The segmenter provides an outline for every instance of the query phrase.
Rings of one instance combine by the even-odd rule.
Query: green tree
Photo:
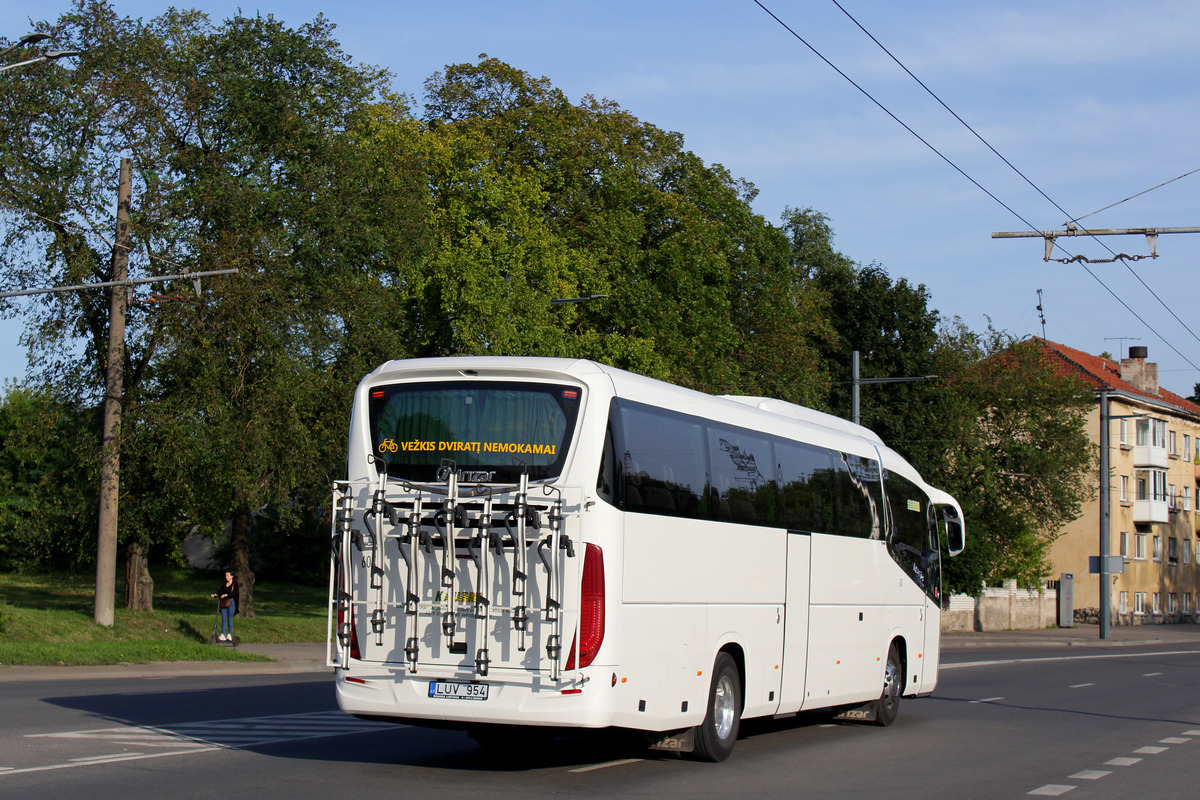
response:
[[[944,327],[936,358],[945,377],[936,410],[939,422],[929,435],[918,464],[930,481],[954,495],[964,507],[969,544],[962,555],[945,563],[947,591],[977,594],[984,585],[996,585],[1005,579],[1015,579],[1024,587],[1035,588],[1047,574],[1047,549],[1063,526],[1078,516],[1084,502],[1092,497],[1097,453],[1086,431],[1086,416],[1096,401],[1090,388],[1076,376],[1060,372],[1037,341],[1016,342],[995,330],[981,337],[955,321]]]
[[[638,120],[613,103],[588,97],[574,105],[544,78],[537,78],[483,55],[477,64],[455,64],[428,80],[425,121],[438,251],[413,298],[413,318],[420,321],[422,353],[458,352],[585,356],[708,391],[765,391],[766,386],[800,400],[825,383],[814,342],[828,334],[805,282],[795,280],[782,234],[750,210],[754,188],[684,149],[682,137]],[[551,309],[550,298],[606,295],[600,301]]]
[[[78,534],[81,529],[95,530],[97,510],[96,476],[98,467],[93,441],[94,413],[40,391],[9,385],[0,398],[0,570],[46,569],[69,572],[88,568],[95,560],[94,539],[82,540]]]
[[[73,10],[51,26],[56,45],[84,51],[76,70],[41,70],[0,85],[0,184],[17,212],[1,253],[7,285],[81,283],[107,279],[111,256],[101,237],[114,205],[116,153],[132,152],[135,168],[132,275],[236,267],[237,278],[209,281],[199,299],[185,283],[133,303],[127,334],[124,464],[145,464],[146,482],[157,482],[164,502],[141,504],[140,514],[122,518],[122,538],[143,540],[147,530],[182,530],[181,517],[213,533],[233,519],[233,560],[245,590],[241,612],[253,614],[248,536],[251,515],[270,506],[286,519],[323,510],[329,481],[338,471],[352,386],[371,365],[404,352],[405,326],[393,289],[422,245],[422,216],[407,209],[424,196],[420,170],[386,176],[387,193],[374,194],[379,176],[356,131],[371,104],[385,104],[399,117],[406,113],[403,99],[386,96],[386,72],[350,63],[323,17],[294,30],[269,17],[236,17],[216,26],[201,12],[171,10],[150,22],[120,18],[104,0],[77,0]],[[95,397],[102,384],[107,297],[87,292],[43,298],[29,306],[32,341],[46,380],[68,381],[80,397]],[[82,336],[85,358],[77,358],[76,339]]]
[[[894,281],[880,264],[860,266],[832,247],[833,232],[825,215],[813,209],[786,209],[782,222],[791,242],[793,263],[823,295],[825,313],[836,334],[827,343],[823,353],[840,379],[832,382],[826,403],[831,412],[849,419],[852,405],[850,375],[852,352],[859,352],[861,377],[876,378],[918,377],[932,374],[931,361],[937,339],[939,314],[928,306],[931,297],[923,285],[913,285],[903,278]],[[901,448],[915,433],[926,429],[930,421],[923,413],[929,395],[937,390],[931,383],[898,383],[860,390],[860,414],[862,423]]]

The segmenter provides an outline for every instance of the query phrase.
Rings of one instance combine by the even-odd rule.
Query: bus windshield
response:
[[[524,469],[532,480],[547,480],[560,475],[578,413],[581,389],[562,385],[516,382],[455,381],[432,383],[406,383],[375,387],[370,391],[369,410],[373,451],[378,458],[375,466],[387,469],[389,477],[420,482],[446,479],[449,472],[456,471],[460,481],[515,483]]]

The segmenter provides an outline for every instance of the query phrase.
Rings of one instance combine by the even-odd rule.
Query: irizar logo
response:
[[[455,474],[459,482],[470,483],[486,483],[494,481],[495,471],[478,471],[462,470],[446,465],[442,465],[437,472],[437,480],[442,481],[447,481],[451,474]]]

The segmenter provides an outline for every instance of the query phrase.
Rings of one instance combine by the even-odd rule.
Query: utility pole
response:
[[[98,539],[94,620],[99,625],[112,626],[114,622],[114,609],[119,489],[119,470],[125,336],[125,320],[129,289],[126,283],[128,276],[129,232],[132,174],[131,159],[123,158],[120,165],[116,237],[113,249],[113,286],[111,290],[110,312],[103,422]]]
[[[113,253],[113,280],[97,283],[0,292],[0,298],[104,288],[112,288],[105,388],[101,473],[94,622],[109,627],[114,623],[114,607],[118,516],[121,418],[123,407],[123,378],[126,310],[133,286],[182,279],[191,280],[199,298],[202,278],[237,273],[237,269],[201,271],[134,279],[128,278],[128,269],[132,168],[130,159],[122,159],[118,192],[117,232]]]
[[[851,354],[852,358],[851,369],[852,373],[851,382],[852,386],[851,405],[851,420],[855,425],[860,424],[860,401],[859,396],[861,384],[898,383],[937,379],[938,375],[931,375],[911,377],[877,378],[860,378],[859,351],[855,350]]]

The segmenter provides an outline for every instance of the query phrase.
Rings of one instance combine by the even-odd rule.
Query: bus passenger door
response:
[[[787,537],[786,596],[785,600],[782,669],[782,680],[778,713],[789,713],[799,711],[803,703],[807,666],[809,614],[809,576],[812,540],[810,534],[789,531]]]

